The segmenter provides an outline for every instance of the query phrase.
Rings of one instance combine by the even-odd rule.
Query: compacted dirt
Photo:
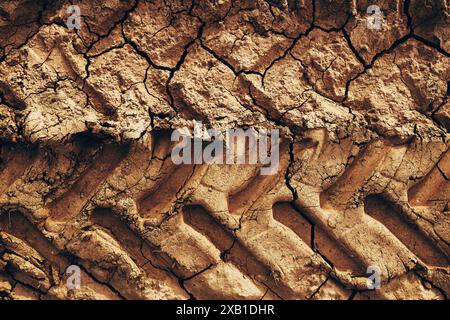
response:
[[[450,295],[450,222],[449,218],[450,172],[449,130],[450,124],[450,38],[449,3],[445,0],[421,1],[361,0],[182,1],[145,0],[71,1],[2,0],[0,10],[0,299],[447,299]],[[210,128],[250,128],[280,129],[281,135],[279,172],[275,175],[259,175],[259,165],[175,165],[170,159],[172,129],[192,127],[193,120],[201,121]],[[81,28],[70,30],[66,24],[69,5],[80,6]],[[67,287],[67,268],[73,264],[81,269],[81,288]],[[368,5],[379,5],[381,29],[368,28]],[[368,268],[377,268],[381,281],[379,290],[368,290]]]

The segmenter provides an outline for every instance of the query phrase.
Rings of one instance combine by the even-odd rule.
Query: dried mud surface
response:
[[[0,299],[448,299],[450,294],[449,243],[450,154],[449,147],[450,107],[450,32],[448,0],[364,1],[291,0],[251,1],[79,0],[82,19],[80,30],[69,30],[65,24],[70,1],[1,0],[0,6]],[[279,175],[260,176],[256,165],[174,165],[170,159],[170,130],[191,125],[193,118],[215,128],[241,127],[278,128],[282,133]],[[383,12],[382,30],[368,30],[366,8],[376,3]],[[78,291],[66,288],[68,265],[81,266],[83,286]],[[372,264],[381,268],[381,289],[368,291],[366,268]]]

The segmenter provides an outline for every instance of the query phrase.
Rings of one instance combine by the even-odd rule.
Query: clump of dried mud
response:
[[[69,30],[66,25],[68,1],[7,0],[0,2],[0,299],[446,299],[450,296],[449,264],[450,222],[449,218],[450,172],[449,130],[450,122],[450,30],[448,1],[375,1],[382,11],[381,30],[367,29],[367,7],[375,2],[355,0],[213,1],[77,0],[82,16],[80,30]],[[233,127],[278,129],[282,132],[279,175],[261,176],[257,165],[174,165],[170,158],[170,131],[191,124],[194,119],[218,129]],[[75,290],[66,285],[68,265],[81,267],[81,288]],[[381,288],[368,291],[366,269],[374,265],[380,270]]]

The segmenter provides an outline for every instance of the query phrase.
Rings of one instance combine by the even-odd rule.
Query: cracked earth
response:
[[[450,295],[450,160],[449,141],[450,113],[450,30],[448,1],[278,0],[237,1],[51,0],[3,0],[0,5],[0,299],[448,299]],[[194,119],[216,129],[249,127],[281,130],[279,174],[261,177],[258,165],[174,165],[170,158],[172,129],[191,126]],[[375,3],[382,11],[382,30],[368,30],[366,8]],[[67,7],[73,3],[81,7],[81,29],[69,30],[66,25]],[[66,268],[72,264],[81,267],[81,289],[68,289]],[[380,269],[381,289],[368,290],[366,269],[373,265]]]

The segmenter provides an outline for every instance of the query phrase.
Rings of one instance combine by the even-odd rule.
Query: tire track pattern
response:
[[[0,175],[10,181],[1,197],[4,275],[39,291],[38,296],[46,295],[52,286],[47,271],[24,271],[19,263],[10,254],[12,243],[21,243],[35,258],[24,258],[38,269],[46,259],[39,249],[70,257],[85,269],[101,288],[121,298],[135,299],[194,298],[203,299],[263,298],[306,299],[323,297],[348,299],[354,289],[360,297],[408,298],[412,289],[424,293],[423,297],[448,295],[448,239],[441,232],[441,223],[448,223],[445,199],[428,198],[429,192],[416,196],[436,173],[443,174],[448,158],[445,144],[436,141],[436,154],[424,165],[411,170],[411,163],[429,153],[429,146],[418,142],[397,146],[380,139],[365,145],[349,165],[327,182],[307,180],[323,170],[330,153],[340,149],[343,162],[350,154],[344,140],[339,146],[326,140],[322,134],[310,131],[308,144],[283,142],[280,165],[285,175],[261,176],[256,165],[202,165],[179,167],[172,164],[170,158],[171,143],[165,134],[148,135],[146,144],[138,143],[122,146],[102,142],[100,155],[82,169],[67,168],[68,179],[64,191],[54,192],[44,181],[51,178],[53,167],[62,168],[58,154],[52,154],[53,161],[44,161],[44,149],[28,153],[37,154],[29,166],[12,178],[17,163],[7,161]],[[364,270],[368,265],[380,266],[383,288],[369,293]],[[8,227],[26,223],[45,244],[24,243],[18,239],[28,235],[25,231],[9,234]],[[108,170],[98,170],[98,164],[106,156],[119,161],[107,163]],[[57,203],[78,203],[76,211],[58,207]],[[26,191],[29,202],[17,203],[13,200]],[[441,179],[438,188],[442,190],[448,186],[448,180]],[[41,180],[36,178],[35,172],[49,173]],[[30,272],[40,280],[29,280]],[[423,288],[424,280],[432,289]],[[69,151],[59,150],[64,156]]]

